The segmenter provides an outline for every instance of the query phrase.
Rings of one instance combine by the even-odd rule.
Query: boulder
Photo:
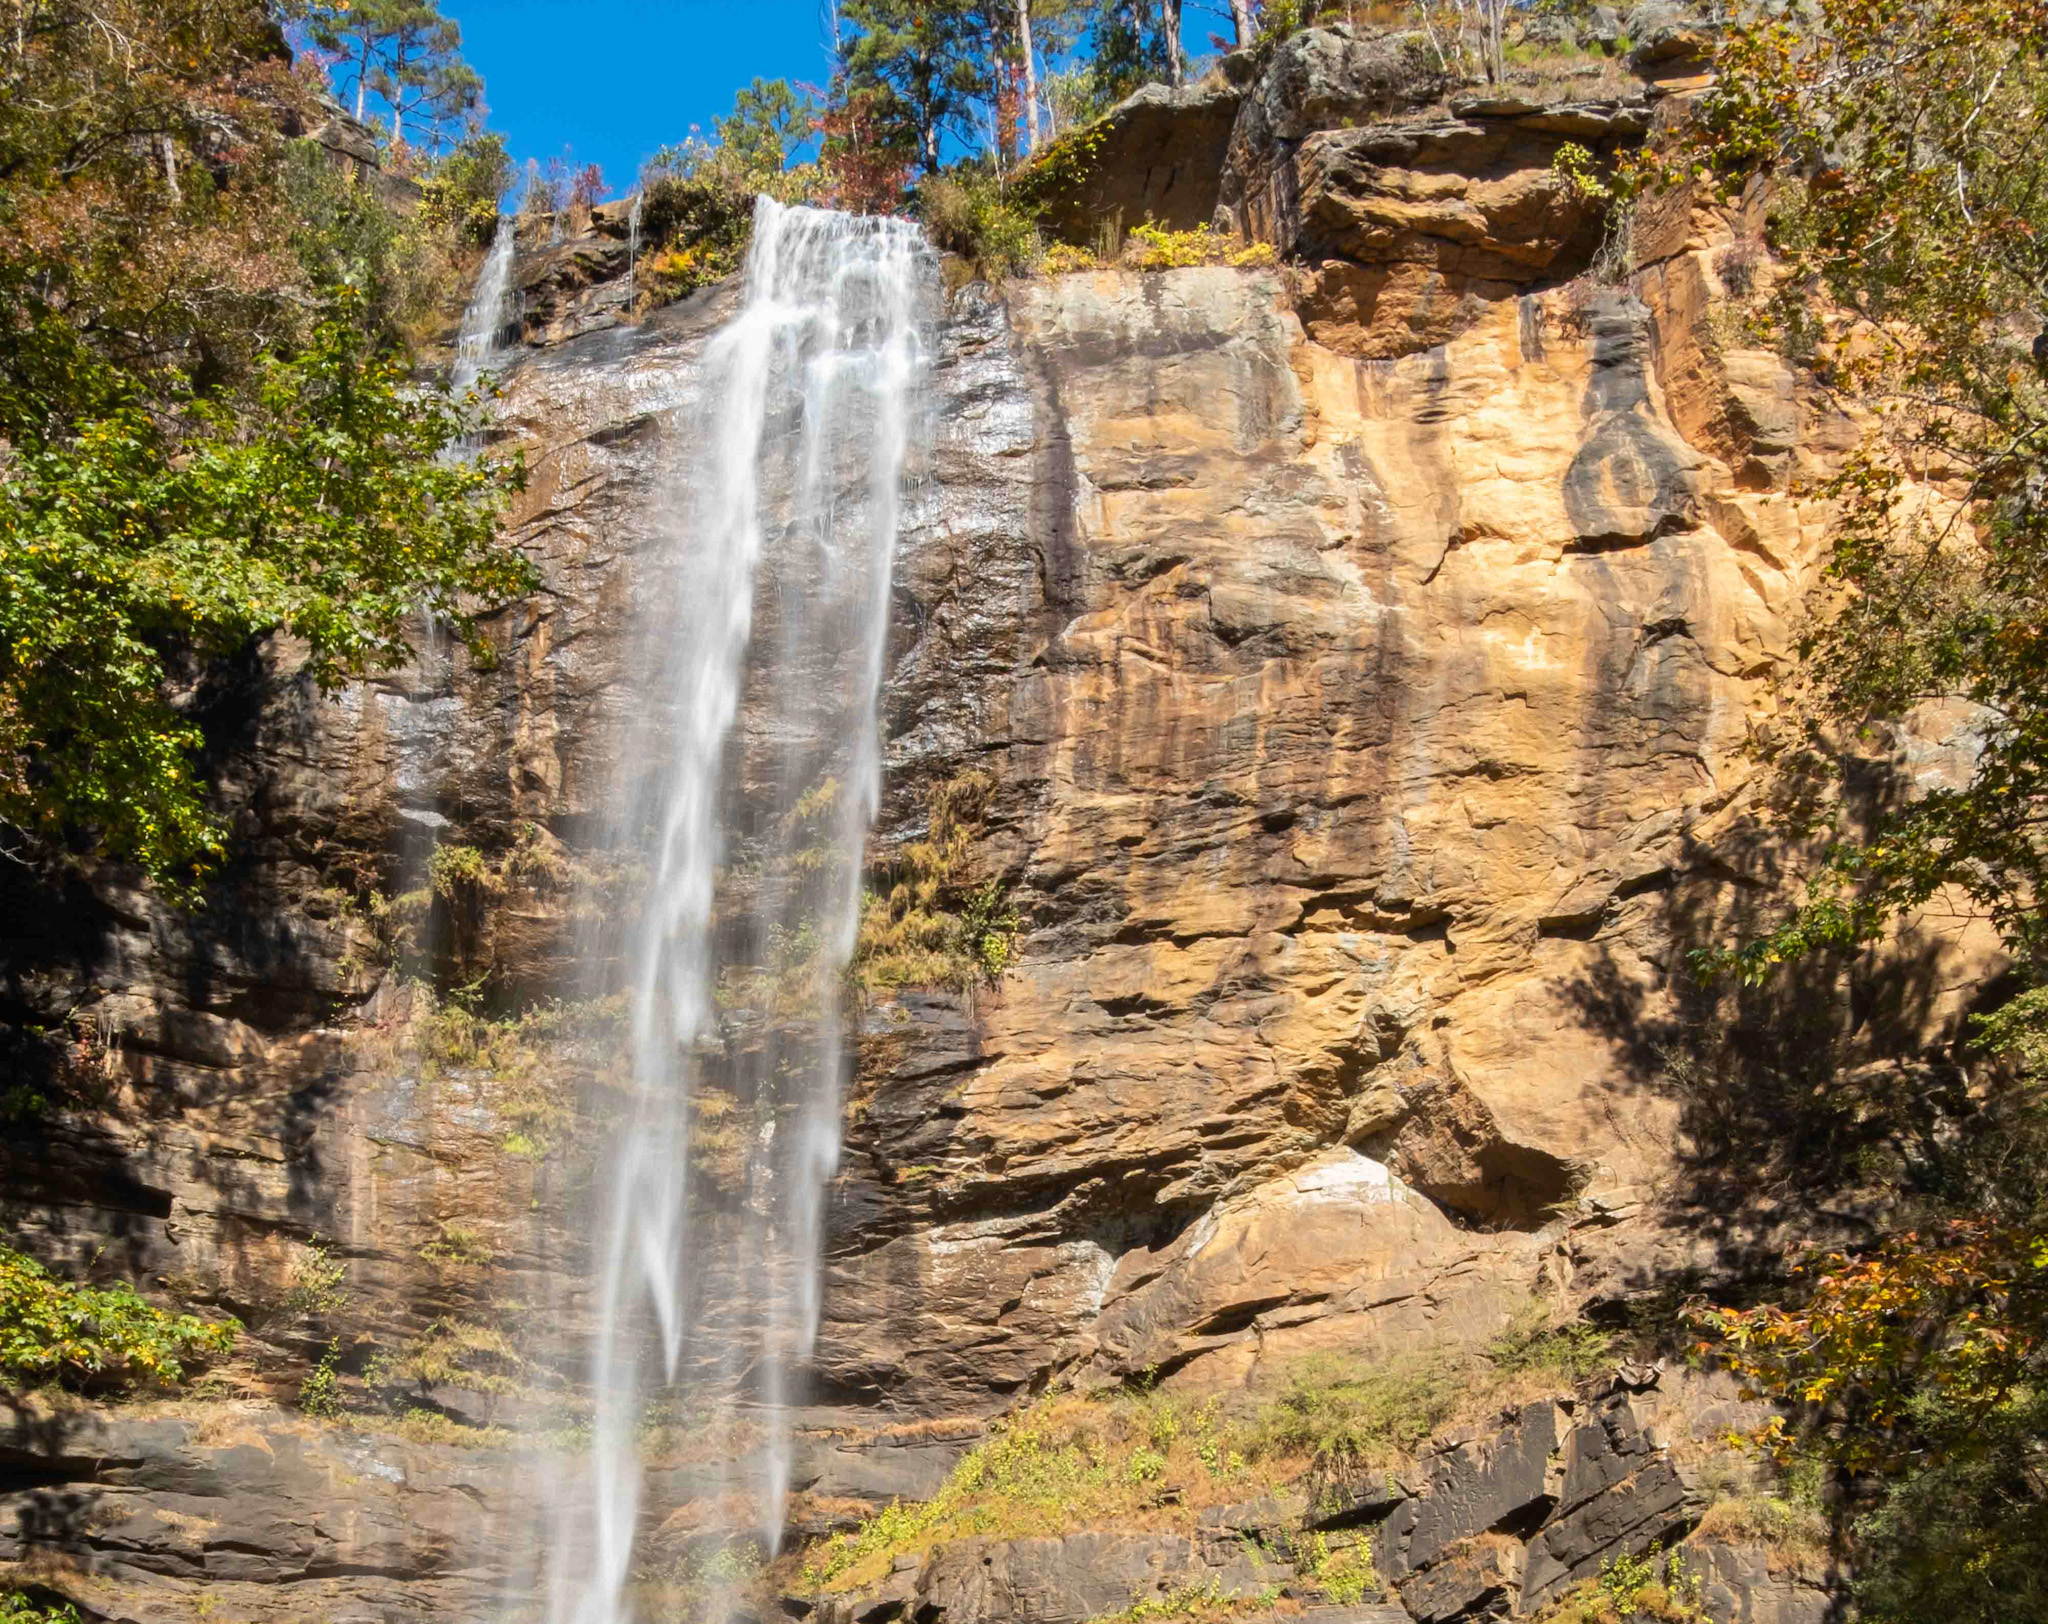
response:
[[[1523,1550],[1513,1538],[1482,1536],[1452,1546],[1427,1568],[1404,1576],[1395,1584],[1403,1607],[1416,1624],[1439,1624],[1494,1615],[1511,1603],[1521,1578]]]
[[[1622,28],[1632,43],[1628,64],[1636,71],[1658,81],[1703,71],[1718,26],[1676,0],[1644,0],[1629,12]]]
[[[1242,79],[1220,71],[1180,90],[1163,85],[1145,86],[1090,125],[1067,133],[1018,174],[1016,185],[1037,206],[1046,225],[1063,240],[1092,248],[1103,231],[1151,222],[1180,232],[1208,224],[1216,208],[1224,156],[1244,93]],[[1224,59],[1243,70],[1243,57]]]
[[[1099,1372],[1119,1376],[1158,1366],[1172,1371],[1222,1337],[1256,1333],[1270,1358],[1311,1325],[1319,1345],[1343,1336],[1355,1347],[1386,1350],[1474,1335],[1508,1311],[1514,1295],[1514,1245],[1477,1244],[1378,1162],[1349,1150],[1338,1149],[1216,1208],[1160,1251],[1133,1250],[1111,1278],[1099,1317]]]
[[[1625,26],[1620,15],[1614,7],[1606,5],[1594,5],[1587,10],[1577,27],[1577,40],[1581,47],[1611,52],[1617,47],[1625,32]]]

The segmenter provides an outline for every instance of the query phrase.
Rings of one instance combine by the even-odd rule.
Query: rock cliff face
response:
[[[1170,184],[1284,250],[1282,270],[1105,271],[961,289],[940,323],[930,442],[906,515],[884,699],[888,784],[876,863],[925,833],[934,787],[987,775],[972,861],[1021,917],[1013,958],[994,987],[880,992],[862,1004],[803,1478],[820,1505],[928,1493],[979,1422],[1055,1376],[1237,1385],[1298,1353],[1392,1351],[1487,1336],[1536,1291],[1595,1306],[1728,1275],[1823,1219],[1773,1177],[1800,1124],[1749,1087],[1739,1042],[1709,1084],[1677,1056],[1742,1023],[1685,974],[1692,933],[1771,906],[1783,857],[1749,818],[1748,732],[1770,713],[1821,553],[1822,516],[1796,490],[1855,440],[1856,427],[1728,316],[1732,223],[1672,207],[1639,223],[1631,275],[1587,278],[1599,228],[1551,171],[1563,140],[1607,152],[1648,127],[1650,93],[1554,104],[1395,104],[1349,35],[1317,31],[1249,83],[1212,89],[1199,127],[1218,168]],[[458,1326],[522,1332],[518,1383],[419,1377],[418,1403],[471,1423],[551,1413],[578,1369],[584,1260],[571,1222],[608,1092],[601,1039],[574,1014],[454,1036],[392,969],[368,895],[422,890],[425,834],[478,851],[485,877],[447,886],[416,923],[450,968],[515,1002],[561,992],[576,910],[602,905],[606,855],[593,842],[634,680],[617,628],[676,453],[671,409],[734,291],[715,288],[627,328],[605,236],[526,260],[535,348],[510,373],[503,422],[534,470],[516,524],[547,585],[495,623],[492,668],[442,656],[325,702],[277,644],[223,691],[212,718],[244,855],[203,911],[181,915],[112,872],[53,891],[4,871],[11,1054],[48,1101],[7,1124],[0,1210],[17,1244],[68,1268],[134,1277],[251,1322],[247,1399],[285,1400],[330,1345],[345,1375]],[[0,1459],[0,1558],[78,1589],[107,1617],[173,1619],[216,1584],[245,1617],[481,1617],[519,1475],[484,1453],[366,1438],[244,1406],[207,1420],[24,1413]],[[1539,1591],[1634,1536],[1547,1535],[1571,1429],[1545,1410],[1523,1500],[1440,1538],[1412,1514],[1407,1550],[1514,1529],[1519,1568],[1409,1606],[1446,1619]],[[1953,1019],[1954,944],[1911,943],[1870,972],[1856,1032],[1813,1035],[1833,1064],[1878,1065]],[[1732,1609],[1763,1589],[1758,1557],[1719,1554]]]

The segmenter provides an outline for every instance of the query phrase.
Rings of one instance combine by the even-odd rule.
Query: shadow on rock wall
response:
[[[1657,899],[1658,927],[1673,947],[1663,987],[1647,989],[1605,945],[1569,990],[1588,1028],[1612,1044],[1617,1092],[1659,1095],[1676,1104],[1678,1127],[1671,1170],[1659,1195],[1660,1227],[1683,1244],[1649,1244],[1619,1254],[1613,1286],[1624,1296],[1659,1290],[1741,1291],[1777,1274],[1806,1245],[1853,1244],[1874,1234],[1901,1202],[1940,1194],[1950,1177],[1956,1128],[1973,1110],[1958,1052],[1971,987],[1983,984],[1964,944],[1934,921],[1910,924],[1890,940],[1858,953],[1821,952],[1783,966],[1759,986],[1708,973],[1699,956],[1757,939],[1784,921],[1813,866],[1810,854],[1758,836],[1730,846],[1689,843],[1678,880]],[[1877,809],[1884,793],[1867,781],[1855,789],[1865,815]]]

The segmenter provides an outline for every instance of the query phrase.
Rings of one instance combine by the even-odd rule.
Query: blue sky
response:
[[[568,155],[573,165],[601,164],[612,196],[630,191],[641,161],[664,143],[681,140],[695,123],[709,132],[712,119],[729,110],[735,90],[758,76],[821,83],[830,75],[817,0],[473,0],[443,0],[443,9],[462,25],[464,55],[484,77],[491,127],[505,133],[518,160]],[[1191,54],[1206,54],[1211,33],[1229,34],[1226,0],[1187,0],[1183,31]]]
[[[630,190],[642,159],[665,143],[682,140],[694,122],[709,131],[713,118],[729,110],[735,90],[757,76],[823,82],[829,75],[816,0],[453,0],[444,0],[444,11],[461,23],[464,55],[484,78],[490,126],[506,134],[517,159],[558,157],[568,147],[572,164],[600,163],[613,196]]]

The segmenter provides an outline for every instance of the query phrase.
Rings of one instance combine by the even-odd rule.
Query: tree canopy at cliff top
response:
[[[21,859],[87,838],[167,884],[189,883],[224,855],[224,831],[209,799],[203,746],[215,664],[279,629],[304,641],[311,673],[322,684],[404,659],[409,619],[430,613],[473,636],[474,613],[529,583],[525,562],[496,538],[497,513],[517,469],[444,457],[469,424],[470,409],[408,382],[400,330],[409,308],[439,291],[408,286],[427,258],[431,214],[402,228],[318,147],[287,134],[317,119],[313,82],[293,66],[271,11],[258,0],[7,0],[0,21],[0,821],[8,854]]]
[[[208,783],[224,673],[273,632],[302,643],[305,669],[323,686],[405,659],[408,628],[431,616],[478,642],[475,615],[531,584],[530,570],[496,533],[517,466],[444,455],[473,426],[474,404],[448,400],[410,377],[408,338],[429,329],[451,294],[457,252],[487,235],[509,178],[502,141],[477,130],[482,85],[461,58],[459,29],[428,0],[362,0],[281,8],[264,0],[0,0],[0,851],[26,861],[84,848],[133,861],[160,884],[189,888],[227,855],[226,830]],[[814,196],[895,205],[908,169],[936,166],[942,133],[1014,160],[1021,128],[1101,104],[1147,76],[1177,73],[1180,8],[1173,0],[847,0],[834,11],[839,74],[819,107],[782,84],[755,84],[724,121],[708,233],[734,236],[724,196],[768,183],[816,130],[836,178]],[[325,120],[316,98],[330,88],[379,127],[388,166],[426,181],[425,207],[396,212],[303,132]],[[1070,56],[1085,37],[1087,58],[1063,83],[1038,83],[1039,64]],[[689,215],[695,158],[684,149],[672,211]],[[699,278],[732,270],[737,242],[700,256]],[[569,187],[543,175],[530,202],[561,204]]]

